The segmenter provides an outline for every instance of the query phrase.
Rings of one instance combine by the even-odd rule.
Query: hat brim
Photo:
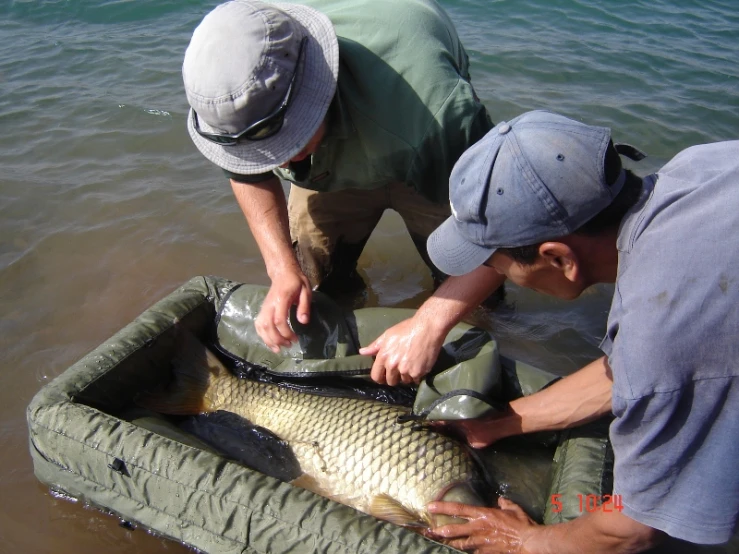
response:
[[[479,267],[496,251],[496,247],[484,247],[470,241],[459,232],[454,217],[450,217],[445,221],[429,236],[427,243],[427,252],[432,262],[442,272],[451,276],[460,276],[471,272]]]
[[[339,57],[338,41],[331,21],[323,14],[306,6],[292,4],[274,3],[277,7],[291,16],[305,29],[308,39],[296,83],[297,88],[285,116],[282,129],[272,137],[257,141],[242,141],[232,146],[225,146],[214,143],[199,135],[194,127],[193,110],[189,110],[187,125],[189,133],[195,145],[205,157],[220,167],[234,173],[247,175],[269,172],[288,161],[302,150],[317,131],[324,119],[335,93],[338,75]],[[198,123],[204,132],[219,132],[200,119]]]

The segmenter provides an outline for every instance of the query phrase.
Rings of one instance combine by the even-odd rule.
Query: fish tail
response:
[[[140,406],[163,414],[180,415],[191,415],[212,412],[217,410],[214,391],[216,381],[232,376],[228,370],[209,349],[190,332],[180,326],[177,331],[176,351],[172,361],[174,378],[166,390],[159,392],[145,393],[139,396],[136,401]]]

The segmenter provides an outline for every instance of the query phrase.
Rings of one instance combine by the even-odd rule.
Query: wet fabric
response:
[[[314,291],[310,323],[301,325],[293,315],[290,322],[299,340],[279,353],[274,353],[259,339],[254,323],[262,302],[268,292],[268,287],[252,285],[235,285],[217,306],[216,331],[216,346],[220,352],[254,374],[265,374],[276,378],[289,379],[291,383],[319,392],[326,390],[327,378],[335,380],[332,389],[342,382],[339,378],[355,380],[358,387],[371,389],[375,386],[369,378],[373,357],[358,355],[359,348],[372,342],[391,326],[413,315],[413,310],[367,308],[346,312],[324,294]],[[496,341],[486,330],[461,323],[454,327],[447,336],[432,371],[417,389],[413,404],[414,414],[423,419],[461,419],[491,415],[502,408],[499,402],[503,368]]]
[[[622,496],[625,515],[681,539],[702,544],[718,544],[730,539],[739,517],[739,418],[739,240],[739,141],[695,146],[680,153],[656,174],[646,178],[642,199],[623,222],[618,238],[619,266],[615,293],[603,346],[613,370],[613,412],[617,417],[610,430],[615,456],[615,492]]]
[[[170,364],[177,346],[177,336],[182,326],[210,345],[218,345],[216,328],[229,316],[230,325],[236,325],[235,311],[219,309],[239,299],[246,329],[250,312],[256,314],[265,288],[244,285],[215,277],[195,277],[140,315],[131,323],[50,382],[33,399],[27,409],[30,451],[36,477],[53,489],[111,513],[131,523],[208,553],[283,552],[299,547],[301,553],[351,553],[402,552],[423,554],[452,553],[451,549],[405,529],[381,521],[279,480],[291,476],[289,472],[272,477],[232,461],[241,454],[235,451],[223,452],[182,429],[181,421],[135,408],[137,395],[166,384],[171,378]],[[533,392],[556,378],[550,373],[501,357],[499,381],[465,377],[465,362],[484,363],[474,374],[484,372],[497,349],[486,331],[463,325],[452,330],[444,346],[436,382],[430,379],[423,406],[432,405],[460,385],[459,407],[469,406],[465,389],[481,385],[487,396],[507,399],[506,393]],[[356,359],[356,344],[373,340],[385,327],[410,315],[411,310],[371,308],[366,316],[359,312],[325,327],[317,350],[308,342],[285,368],[291,371],[306,361],[306,367],[320,371],[319,359],[309,357],[327,352],[323,345],[334,345],[328,376],[338,380],[343,361]],[[554,435],[549,447],[539,443],[539,464],[546,461],[546,452],[563,449],[557,456],[564,471],[558,482],[578,482],[584,495],[601,491],[601,474],[590,475],[587,468],[600,467],[601,448],[580,449],[577,455]],[[516,496],[540,520],[545,483],[529,493],[532,501]],[[230,334],[231,348],[250,337],[249,332]],[[462,370],[458,379],[447,373],[458,365]],[[276,461],[285,454],[281,447],[271,453]],[[530,484],[505,490],[522,492],[535,485]],[[353,375],[356,385],[366,382],[367,376]],[[328,301],[323,312],[338,314]],[[219,427],[225,422],[219,418],[207,424]],[[443,400],[456,404],[454,394]],[[526,472],[525,463],[514,464]]]
[[[136,320],[64,372],[35,396],[28,408],[30,448],[36,476],[47,485],[157,533],[209,553],[276,552],[300,546],[301,552],[342,554],[387,552],[448,553],[452,550],[402,528],[382,522],[334,502],[252,470],[205,449],[193,446],[181,431],[165,431],[167,425],[159,425],[156,432],[123,419],[136,394],[168,379],[169,363],[175,343],[175,325],[184,325],[206,341],[215,315],[213,304],[234,285],[221,279],[195,278],[139,316]]]

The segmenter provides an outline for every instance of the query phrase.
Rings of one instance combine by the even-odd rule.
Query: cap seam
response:
[[[566,211],[553,198],[553,194],[546,185],[539,177],[531,165],[531,163],[521,148],[514,128],[512,128],[510,134],[509,140],[514,143],[516,155],[514,159],[534,193],[549,214],[554,220],[558,228],[568,230],[564,220],[566,217]]]

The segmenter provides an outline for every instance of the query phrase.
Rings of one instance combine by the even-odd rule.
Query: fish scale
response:
[[[203,345],[193,337],[186,335],[172,363],[175,377],[167,393],[150,396],[145,404],[150,408],[165,413],[179,414],[202,413],[223,410],[239,415],[255,425],[265,428],[289,444],[304,474],[293,483],[365,512],[401,525],[429,525],[436,523],[426,509],[428,503],[439,499],[460,501],[470,504],[482,504],[476,489],[481,480],[475,464],[462,444],[431,429],[398,422],[398,416],[409,414],[407,408],[372,400],[315,395],[276,385],[236,377]]]
[[[214,409],[231,411],[247,419],[252,423],[266,428],[291,445],[304,472],[314,478],[322,493],[368,513],[372,512],[372,499],[383,494],[395,499],[402,495],[401,503],[417,514],[425,514],[425,504],[438,498],[445,488],[455,482],[467,482],[475,473],[474,464],[459,443],[428,429],[413,429],[411,425],[397,423],[397,417],[408,413],[407,409],[373,401],[313,395],[273,385],[226,376],[221,379],[223,390],[216,395],[220,402]]]

